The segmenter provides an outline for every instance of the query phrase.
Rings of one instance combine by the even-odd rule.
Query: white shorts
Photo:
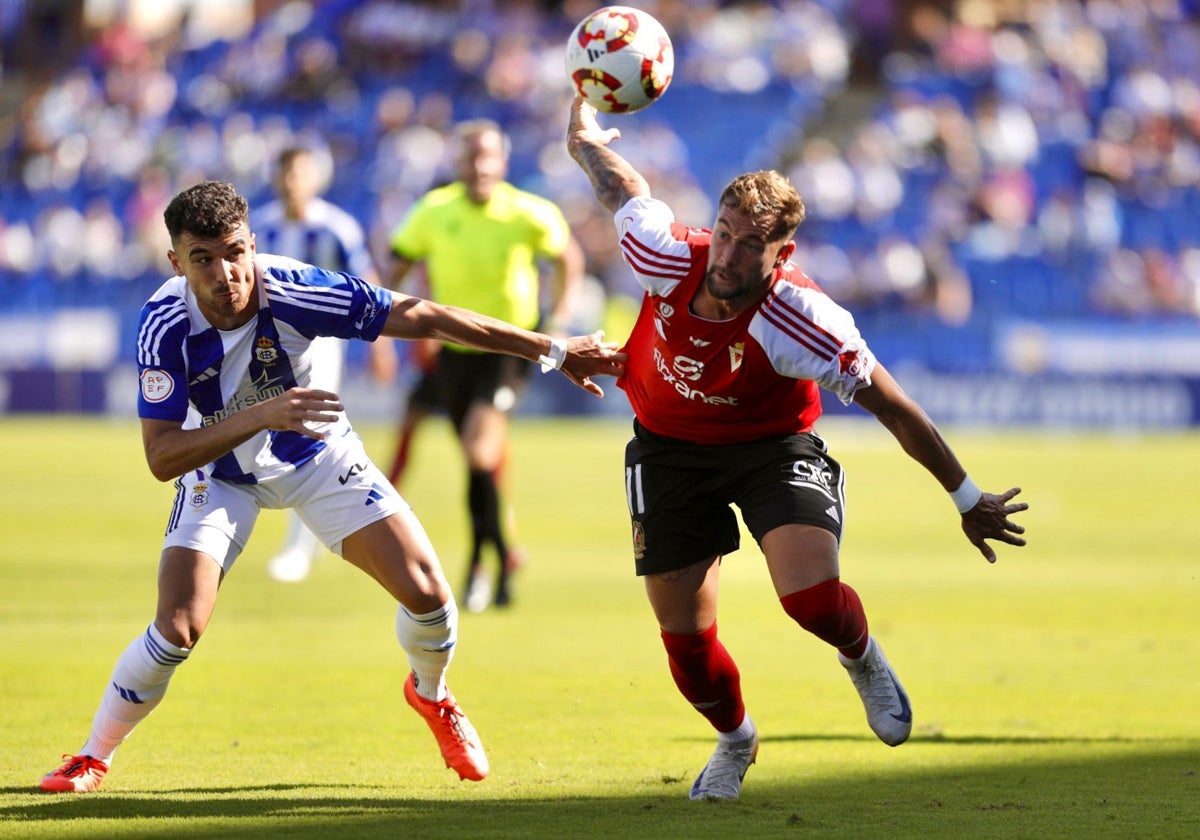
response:
[[[366,526],[410,507],[366,454],[362,440],[351,430],[343,436],[327,441],[327,446],[314,458],[290,474],[257,485],[242,485],[213,479],[201,470],[193,470],[176,480],[176,498],[169,518],[163,548],[182,547],[200,551],[214,558],[227,574],[247,543],[261,509],[293,508],[308,528],[333,552],[340,555],[342,540]]]

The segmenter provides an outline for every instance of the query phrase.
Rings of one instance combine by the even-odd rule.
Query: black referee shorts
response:
[[[442,403],[456,430],[460,430],[467,413],[473,403],[482,402],[507,412],[514,408],[525,390],[533,364],[522,358],[499,354],[456,351],[443,347],[439,353],[437,363],[437,379],[440,386]]]
[[[652,434],[634,420],[635,434],[626,447],[625,466],[626,494],[632,522],[634,556],[637,575],[658,574],[680,569],[715,555],[728,555],[740,546],[739,526],[731,505],[736,505],[756,542],[773,529],[785,524],[805,524],[825,528],[840,540],[844,510],[844,477],[840,464],[828,455],[825,442],[815,433],[774,437],[743,444],[701,445]]]

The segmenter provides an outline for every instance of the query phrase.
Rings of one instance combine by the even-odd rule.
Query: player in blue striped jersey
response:
[[[382,335],[403,339],[434,338],[542,362],[598,397],[602,392],[589,376],[622,373],[624,357],[599,334],[558,340],[465,310],[391,292],[351,275],[333,272],[285,258],[257,254],[245,199],[229,184],[208,181],[177,194],[164,214],[172,245],[169,257],[175,273],[144,306],[137,340],[140,380],[139,413],[146,459],[155,478],[175,481],[177,490],[159,563],[157,612],[151,624],[119,657],[83,748],[40,781],[44,791],[85,792],[98,788],[119,745],[162,699],[175,669],[186,660],[208,624],[221,582],[243,550],[261,508],[294,508],[329,548],[369,574],[399,602],[395,632],[411,664],[403,694],[433,730],[446,764],[466,779],[481,780],[490,768],[480,740],[446,685],[445,676],[457,638],[457,607],[434,550],[415,515],[366,454],[335,392],[312,387],[311,341],[320,335],[373,340]]]
[[[324,180],[316,155],[306,147],[290,146],[278,154],[273,183],[277,198],[252,212],[251,224],[258,248],[264,253],[286,256],[329,270],[348,273],[378,284],[379,280],[360,224],[347,212],[320,197]],[[319,540],[303,523],[293,509],[286,512],[285,536],[283,543],[268,563],[268,572],[277,580],[293,583],[305,579],[321,549]],[[345,341],[334,337],[319,337],[313,341],[310,350],[313,385],[329,391],[340,392],[345,360]],[[395,355],[390,340],[371,344],[370,360],[372,372],[387,381],[395,374]]]

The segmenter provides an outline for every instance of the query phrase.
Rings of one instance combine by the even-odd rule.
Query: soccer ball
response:
[[[591,13],[576,26],[568,41],[566,51],[566,69],[572,85],[578,94],[599,110],[610,113],[631,113],[647,107],[664,93],[672,79],[674,67],[674,50],[667,32],[655,18],[643,11],[625,6],[608,6]]]

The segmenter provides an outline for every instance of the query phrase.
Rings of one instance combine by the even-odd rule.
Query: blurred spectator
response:
[[[67,203],[51,205],[39,215],[35,225],[35,237],[38,248],[38,264],[49,270],[51,281],[62,284],[80,273],[84,265],[84,254],[79,245],[84,239],[84,219],[79,210]]]
[[[103,196],[90,199],[82,217],[81,235],[74,247],[82,252],[84,272],[89,279],[101,283],[111,279],[125,279],[129,277],[127,263],[127,250],[125,246],[125,231],[109,199]]]
[[[864,312],[897,304],[929,313],[949,326],[1005,312],[982,290],[976,260],[1032,259],[1091,289],[1044,299],[1046,317],[1195,315],[1200,183],[1200,28],[1192,1],[885,4],[871,0],[659,0],[643,5],[671,31],[677,58],[674,91],[645,114],[618,123],[653,187],[694,224],[712,216],[704,198],[729,165],[783,168],[796,183],[810,208],[799,253],[812,261],[810,274]],[[232,179],[245,193],[265,190],[273,155],[295,143],[328,149],[335,166],[330,195],[365,221],[375,256],[386,253],[386,237],[416,198],[449,176],[446,134],[457,120],[486,116],[501,122],[513,140],[512,179],[560,203],[585,247],[589,271],[611,295],[634,292],[608,226],[578,194],[584,186],[562,152],[562,103],[570,94],[562,67],[562,41],[594,3],[479,0],[287,0],[209,4],[160,3],[152,15],[119,3],[88,9],[77,0],[0,2],[0,219],[0,268],[34,291],[0,303],[6,308],[74,303],[68,290],[139,284],[164,271],[159,219],[163,202],[180,186],[205,178]],[[728,161],[726,135],[746,132],[750,123],[763,140],[748,161]],[[873,106],[851,120],[834,107],[867,91],[874,93]],[[48,243],[97,242],[95,255],[58,254]],[[695,123],[704,142],[679,142]]]
[[[35,240],[29,225],[21,220],[7,220],[0,217],[0,274],[9,275],[28,275],[35,263]]]

